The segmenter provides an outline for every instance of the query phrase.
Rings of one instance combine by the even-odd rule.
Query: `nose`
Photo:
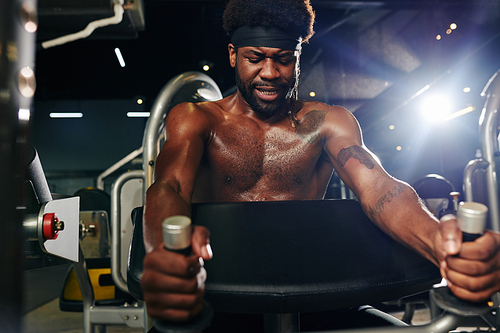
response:
[[[263,62],[263,66],[259,74],[260,77],[265,80],[274,80],[280,77],[280,73],[274,60],[274,59],[270,58],[266,58]]]

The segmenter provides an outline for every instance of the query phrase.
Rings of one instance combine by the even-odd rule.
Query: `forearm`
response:
[[[425,207],[414,190],[405,183],[392,179],[387,181],[377,190],[371,191],[370,195],[360,199],[364,210],[371,220],[394,239],[413,249],[437,265],[440,258],[434,247],[434,240],[438,227],[438,221]]]
[[[162,242],[162,223],[165,218],[176,215],[181,215],[190,216],[190,204],[189,200],[185,199],[173,188],[167,185],[155,183],[147,191],[145,208],[144,223],[144,240],[146,251],[149,253],[159,246]]]

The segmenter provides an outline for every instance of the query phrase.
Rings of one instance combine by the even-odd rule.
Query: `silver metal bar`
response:
[[[104,180],[102,180],[114,172],[127,163],[131,161],[138,156],[143,153],[143,148],[141,145],[141,147],[135,150],[114,164],[98,176],[97,181],[97,188],[101,190],[104,190]]]
[[[341,180],[340,181],[341,198],[342,199],[347,199],[346,188],[346,187],[345,183]]]
[[[34,240],[38,240],[38,226],[39,214],[26,214],[24,215],[23,228],[25,236],[25,240],[31,241]]]
[[[476,159],[470,161],[467,165],[464,170],[463,184],[463,188],[466,202],[474,202],[473,195],[473,177],[476,171],[481,170],[487,170],[490,163],[482,159]]]
[[[377,327],[359,328],[342,330],[326,331],[322,331],[322,333],[334,332],[335,333],[351,333],[355,332],[364,333],[435,333],[446,333],[457,328],[458,327],[463,325],[465,328],[468,319],[454,314],[446,313],[444,315],[435,321],[429,324],[420,326],[387,326]],[[319,332],[307,332],[310,333],[321,333]]]
[[[298,332],[300,328],[299,327],[299,313],[287,313],[285,314],[264,314],[264,333],[287,333]]]
[[[216,90],[217,96],[212,100],[222,99],[222,95],[216,83],[208,76],[202,73],[196,72],[186,72],[170,80],[162,89],[156,99],[151,109],[151,113],[146,125],[143,141],[143,170],[145,171],[144,198],[147,190],[154,181],[154,167],[157,156],[159,152],[158,142],[159,136],[163,129],[166,116],[171,107],[171,102],[176,92],[184,85],[196,81],[204,81],[211,85]]]
[[[490,163],[486,170],[487,184],[490,218],[493,230],[499,232],[500,230],[500,221],[498,193],[498,187],[496,171],[496,155],[499,151],[498,146],[498,108],[500,104],[500,77],[497,72],[488,83],[487,88],[482,92],[488,95],[480,118],[480,132],[482,136],[482,149],[483,157]]]
[[[144,327],[145,319],[144,321],[145,312],[142,304],[136,304],[134,305],[123,305],[119,307],[113,306],[97,306],[91,307],[89,312],[90,316],[90,322],[94,325],[126,325],[130,327]]]
[[[111,271],[112,278],[116,286],[128,294],[128,287],[126,282],[121,275],[121,232],[121,200],[120,196],[123,185],[130,179],[144,179],[145,175],[143,170],[135,170],[122,174],[113,184],[111,196]]]
[[[32,158],[27,168],[28,172],[28,177],[31,182],[34,191],[39,204],[43,204],[52,200],[52,195],[47,181],[45,175],[38,153],[34,147],[30,146],[29,145],[28,149]]]
[[[83,333],[94,333],[94,326],[91,322],[90,317],[90,310],[94,305],[94,297],[92,285],[88,273],[86,265],[86,261],[84,259],[83,253],[80,247],[79,252],[79,262],[75,262],[73,266],[80,288],[82,294],[83,308]]]

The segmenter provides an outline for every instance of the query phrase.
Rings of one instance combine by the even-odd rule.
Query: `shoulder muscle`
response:
[[[304,120],[310,117],[314,117],[317,121],[321,121],[321,135],[325,144],[332,140],[337,141],[341,140],[354,141],[361,145],[362,143],[361,131],[358,122],[352,113],[343,107],[337,106],[331,106],[318,102],[307,102],[304,106],[303,116]]]
[[[201,138],[209,133],[205,133],[209,129],[210,115],[206,108],[201,105],[192,103],[181,103],[173,108],[169,113],[166,120],[167,141],[179,139],[190,139],[192,135],[192,140],[196,137]]]

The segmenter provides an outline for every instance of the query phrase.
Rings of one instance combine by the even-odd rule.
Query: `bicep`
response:
[[[374,191],[375,189],[385,185],[385,183],[394,181],[382,167],[374,154],[364,145],[360,128],[355,118],[347,110],[338,116],[335,120],[331,122],[332,125],[327,133],[325,141],[325,149],[331,160],[338,175],[343,181],[356,195],[359,199],[363,196]]]
[[[197,171],[201,162],[204,153],[206,137],[206,122],[204,117],[200,117],[200,112],[195,109],[188,107],[178,107],[173,109],[167,118],[166,125],[167,138],[157,158],[155,166],[155,183],[163,184],[170,187],[180,195],[187,201],[189,201],[195,185]]]

